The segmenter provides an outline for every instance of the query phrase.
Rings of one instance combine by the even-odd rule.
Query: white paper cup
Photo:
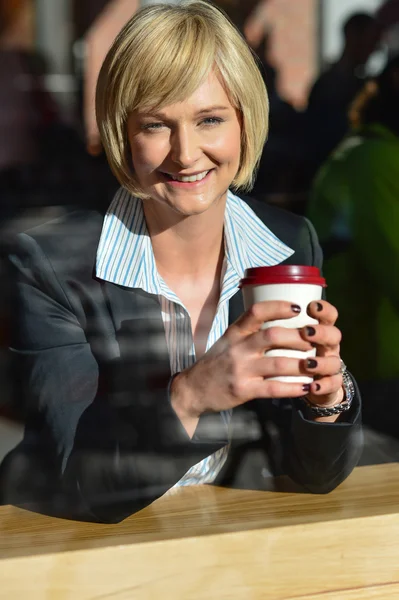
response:
[[[247,269],[244,278],[241,282],[240,286],[243,292],[244,306],[246,310],[255,303],[262,301],[285,301],[301,306],[301,311],[298,315],[288,319],[277,320],[264,323],[263,328],[268,328],[276,326],[290,328],[301,328],[308,325],[317,324],[317,320],[310,317],[307,313],[307,308],[310,302],[320,300],[322,296],[322,292],[326,284],[317,267],[308,267],[296,265],[278,265],[273,267],[263,267]],[[275,349],[265,353],[266,357],[281,356],[301,359],[316,356],[316,349],[307,352],[285,349]],[[314,379],[306,374],[302,376],[278,376],[271,378],[282,382],[311,383]]]

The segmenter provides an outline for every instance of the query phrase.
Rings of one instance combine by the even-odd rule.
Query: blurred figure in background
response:
[[[342,139],[348,130],[347,112],[351,103],[364,84],[364,80],[360,77],[362,69],[379,42],[380,34],[380,28],[373,16],[366,13],[356,13],[349,17],[343,27],[344,46],[341,57],[318,77],[311,90],[308,103],[306,136],[309,144],[309,156],[314,169],[318,167]]]
[[[272,49],[275,44],[274,31],[271,27],[267,9],[269,0],[257,0],[253,5],[244,23],[243,33],[248,43],[257,55],[260,62],[260,67],[268,90],[270,105],[270,125],[268,142],[264,149],[254,188],[255,195],[260,199],[267,201],[271,200],[272,195],[279,195],[279,202],[287,202],[285,195],[297,191],[301,184],[297,174],[302,171],[301,164],[303,158],[302,135],[302,127],[303,118],[301,113],[295,109],[291,103],[279,93],[280,73],[272,57]]]
[[[17,31],[22,29],[24,32],[30,27],[26,20],[31,16],[27,14],[28,7],[26,1],[10,2],[6,0],[1,0],[0,5],[0,163],[1,172],[17,165],[33,162],[35,155],[35,143],[32,135],[36,121],[30,91],[33,82],[30,77],[33,67],[29,45],[23,46],[23,41]]]
[[[379,23],[384,32],[383,42],[388,52],[389,57],[396,55],[399,51],[399,0],[385,0],[376,12],[376,16]]]
[[[84,93],[84,114],[86,141],[86,146],[89,153],[94,156],[99,155],[102,151],[101,143],[95,115],[95,91],[99,72],[104,59],[115,38],[123,27],[135,13],[139,7],[139,0],[111,0],[95,21],[86,36],[86,55]]]
[[[43,79],[46,70],[45,61],[33,48],[33,9],[31,0],[0,0],[0,192],[1,196],[0,211],[0,219],[14,209],[14,201],[18,204],[17,197],[13,192],[19,188],[21,181],[31,177],[31,168],[38,163],[40,134],[57,118],[57,110],[54,101],[44,88]]]
[[[354,373],[361,383],[364,402],[364,420],[376,427],[397,436],[399,413],[397,402],[399,387],[399,235],[399,60],[399,55],[391,60],[375,82],[368,82],[349,111],[353,132],[345,139],[318,174],[314,184],[308,215],[315,226],[325,253],[324,272],[329,283],[328,299],[338,307],[340,328],[343,334],[342,350],[344,358],[350,362]],[[384,407],[380,399],[384,396],[390,406]],[[361,301],[353,302],[354,291]]]
[[[261,72],[268,90],[270,106],[270,124],[268,142],[264,148],[254,188],[254,192],[257,198],[268,200],[271,194],[289,193],[297,190],[298,174],[298,167],[303,157],[303,150],[301,142],[302,124],[302,115],[284,98],[279,94],[278,85],[279,71],[269,59],[269,48],[272,42],[272,32],[267,31],[259,43],[252,47],[259,59]]]
[[[32,0],[0,0],[0,214],[1,234],[4,229],[18,227],[18,221],[23,215],[38,218],[50,207],[56,206],[63,209],[70,205],[86,205],[91,202],[91,196],[87,189],[91,181],[90,167],[81,138],[75,126],[68,122],[49,88],[46,80],[49,73],[46,57],[35,49],[34,4]],[[92,195],[97,201],[97,195],[94,191]]]

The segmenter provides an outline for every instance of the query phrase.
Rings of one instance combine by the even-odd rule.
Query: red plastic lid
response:
[[[240,283],[240,287],[251,285],[289,284],[290,283],[314,285],[327,287],[325,279],[321,276],[320,271],[317,267],[304,266],[298,265],[278,265],[270,267],[260,267],[247,269],[243,278]]]

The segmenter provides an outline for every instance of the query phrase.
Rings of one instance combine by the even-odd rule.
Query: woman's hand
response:
[[[310,392],[307,397],[311,403],[326,407],[331,407],[340,403],[344,396],[342,376],[340,372],[341,363],[340,356],[340,350],[341,332],[334,326],[338,316],[337,310],[332,305],[325,301],[317,301],[310,304],[308,308],[308,314],[319,321],[318,325],[305,327],[300,331],[304,340],[308,341],[317,348],[317,356],[304,361],[304,367],[307,372],[315,377],[315,381],[310,385]],[[337,416],[318,418],[314,420],[333,422],[339,417]]]
[[[272,349],[284,348],[303,351],[308,351],[312,349],[310,338],[306,339],[302,330],[279,327],[260,329],[264,322],[291,318],[297,316],[300,308],[287,302],[268,301],[255,304],[238,319],[203,357],[191,367],[178,374],[172,382],[171,391],[171,401],[174,409],[191,437],[194,433],[199,417],[206,412],[218,412],[233,408],[255,398],[283,398],[304,396],[310,392],[309,386],[298,383],[285,383],[269,379],[278,376],[307,374],[307,367],[302,360],[283,357],[266,357],[265,352]],[[327,368],[323,362],[318,369]],[[327,383],[323,382],[323,389],[327,389]]]

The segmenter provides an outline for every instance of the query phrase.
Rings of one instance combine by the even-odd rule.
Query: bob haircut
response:
[[[268,131],[269,104],[264,81],[252,52],[236,28],[221,10],[204,0],[184,0],[178,5],[157,4],[139,10],[120,32],[107,55],[100,72],[96,94],[96,116],[102,142],[111,168],[118,181],[135,196],[146,198],[134,174],[127,132],[127,121],[130,114],[137,109],[159,109],[184,100],[191,96],[212,71],[216,72],[225,89],[231,103],[241,114],[241,156],[239,169],[231,185],[235,189],[249,190],[252,186]]]

